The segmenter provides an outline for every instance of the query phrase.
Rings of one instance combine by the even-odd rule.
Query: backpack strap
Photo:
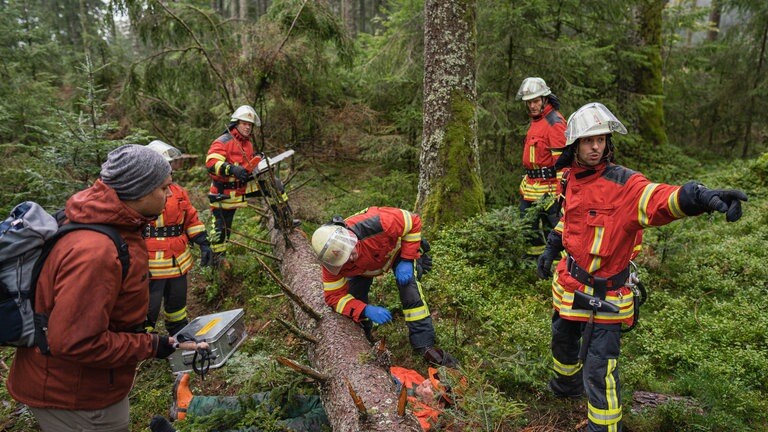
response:
[[[112,226],[97,224],[90,224],[68,223],[59,227],[58,231],[50,238],[46,241],[36,262],[33,268],[30,289],[30,301],[34,312],[34,306],[36,286],[44,263],[58,240],[65,235],[71,232],[79,230],[89,230],[101,233],[109,237],[115,245],[122,270],[121,275],[121,280],[124,281],[127,275],[130,265],[130,258],[128,245],[116,229]],[[35,344],[43,355],[50,355],[50,351],[47,339],[47,334],[48,316],[43,314],[34,313],[35,333]]]

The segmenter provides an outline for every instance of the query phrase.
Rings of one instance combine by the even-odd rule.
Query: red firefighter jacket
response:
[[[189,240],[205,232],[205,225],[199,220],[197,210],[192,206],[188,194],[184,188],[173,182],[169,188],[171,195],[167,198],[165,207],[162,214],[154,221],[149,224],[147,231],[155,235],[147,236],[146,241],[149,257],[149,268],[152,279],[161,279],[178,277],[187,273],[192,265],[192,256],[188,247]]]
[[[679,204],[679,186],[652,183],[641,174],[618,165],[603,163],[593,169],[574,167],[569,174],[563,206],[564,213],[555,230],[561,233],[564,248],[577,264],[594,276],[608,278],[618,274],[626,269],[631,258],[636,254],[635,247],[642,238],[637,234],[645,227],[663,225],[686,216]],[[567,259],[561,259],[558,265],[552,287],[554,307],[565,320],[587,321],[591,311],[573,308],[574,290],[581,290],[594,296],[594,289],[581,283],[572,277],[567,269]],[[632,324],[634,314],[632,292],[628,287],[624,286],[607,292],[606,300],[620,307],[620,313],[598,312],[595,317],[595,322]]]
[[[421,228],[420,216],[401,209],[388,207],[371,207],[346,219],[347,227],[357,235],[358,241],[356,248],[359,257],[353,262],[349,260],[336,276],[323,267],[323,277],[324,297],[326,304],[335,309],[338,313],[350,317],[358,323],[360,319],[366,304],[349,294],[349,286],[347,278],[358,276],[375,277],[389,270],[397,257],[414,261],[420,256]]]
[[[66,203],[66,216],[71,222],[113,225],[129,246],[130,264],[126,278],[122,281],[122,268],[114,243],[105,235],[90,230],[82,230],[69,233],[57,242],[44,264],[36,287],[35,312],[49,314],[48,339],[51,355],[44,356],[35,348],[17,348],[7,383],[8,389],[13,398],[32,407],[72,410],[96,410],[111,406],[126,397],[132,386],[137,363],[155,355],[158,343],[157,334],[136,333],[146,318],[149,301],[147,253],[142,231],[148,220],[120,201],[114,191],[99,180],[93,186],[74,195]]]
[[[233,176],[228,176],[224,174],[225,163],[242,166],[251,171],[255,168],[248,163],[257,164],[260,159],[254,159],[257,155],[249,138],[239,133],[235,126],[233,127],[213,141],[209,149],[206,160],[206,166],[212,181],[209,193],[227,195],[228,198],[212,204],[211,208],[219,208],[228,209],[246,207],[245,198],[256,194],[258,190],[258,185],[256,181],[245,183],[240,182]]]
[[[526,136],[522,157],[523,166],[527,170],[534,170],[540,168],[553,168],[565,145],[565,135],[566,123],[563,117],[558,111],[554,110],[551,104],[547,104],[540,116],[533,117]],[[520,184],[520,193],[525,201],[536,201],[547,193],[557,196],[561,172],[555,178],[532,178],[526,174]]]

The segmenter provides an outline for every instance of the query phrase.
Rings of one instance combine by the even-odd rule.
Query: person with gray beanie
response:
[[[143,332],[143,327],[149,304],[148,251],[142,234],[148,223],[162,213],[171,183],[171,166],[161,155],[151,149],[138,145],[124,145],[110,152],[101,168],[101,176],[92,186],[73,195],[65,205],[66,223],[107,225],[117,231],[127,247],[129,259],[126,273],[114,242],[106,234],[88,229],[72,231],[58,240],[42,266],[35,294],[35,314],[48,317],[47,337],[50,353],[45,355],[35,348],[17,348],[7,380],[8,391],[14,399],[28,406],[43,431],[99,430],[130,431],[128,395],[132,386],[137,363],[150,358],[165,358],[175,351],[175,338]]]

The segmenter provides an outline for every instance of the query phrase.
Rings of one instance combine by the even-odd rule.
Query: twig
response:
[[[284,365],[294,370],[312,378],[318,381],[324,382],[328,381],[330,377],[319,372],[309,367],[301,365],[294,361],[283,357],[279,356],[275,358],[279,363]]]
[[[289,298],[293,301],[306,313],[313,318],[318,321],[322,319],[322,315],[311,307],[278,277],[270,267],[257,255],[254,257],[261,265]],[[230,239],[229,242],[242,246],[249,250],[256,251],[256,250]]]
[[[294,325],[280,318],[276,318],[279,323],[280,323],[288,330],[296,336],[303,340],[317,344],[319,341],[314,337],[305,332],[304,332]]]
[[[250,240],[273,247],[275,246],[275,244],[267,240],[257,238],[238,231],[233,231],[235,230],[229,229],[230,233],[232,233]]]
[[[276,261],[281,262],[281,258],[261,251],[250,246],[235,240],[230,239],[226,240],[230,243],[243,247],[248,250],[260,255],[270,258]]]

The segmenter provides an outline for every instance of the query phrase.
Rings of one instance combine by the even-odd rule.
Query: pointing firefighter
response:
[[[712,190],[694,181],[678,186],[651,182],[641,174],[614,163],[613,133],[627,134],[626,127],[601,103],[588,103],[569,117],[566,133],[566,147],[557,163],[557,168],[570,167],[563,185],[563,215],[557,226],[550,233],[545,251],[538,259],[537,273],[542,278],[552,277],[551,266],[564,249],[568,256],[557,264],[552,286],[554,313],[552,320],[552,352],[556,377],[549,381],[549,388],[559,397],[579,397],[586,391],[588,398],[588,431],[621,431],[622,406],[618,364],[621,324],[633,325],[635,318],[635,295],[628,280],[630,261],[638,232],[647,227],[664,225],[678,219],[714,211],[725,213],[728,222],[737,221],[742,215],[741,202],[748,198],[741,190]]]
[[[544,250],[546,232],[557,224],[559,217],[559,206],[556,201],[561,172],[555,170],[554,166],[565,145],[565,120],[558,110],[560,103],[542,78],[528,77],[522,83],[517,94],[517,99],[522,99],[526,104],[531,122],[526,135],[522,157],[522,162],[526,173],[521,181],[519,189],[521,196],[519,208],[523,217],[533,206],[537,214],[532,219],[530,247],[528,249],[528,255],[539,256]],[[538,206],[534,207],[538,201],[543,201],[544,209],[540,211]]]
[[[200,266],[210,265],[212,254],[204,224],[199,220],[197,211],[192,204],[186,190],[176,183],[171,183],[164,210],[160,216],[145,227],[144,235],[149,253],[150,287],[150,303],[145,327],[149,332],[153,331],[160,313],[161,305],[164,300],[165,326],[168,334],[174,335],[188,324],[186,305],[188,284],[187,275],[192,266],[192,256],[188,246],[190,241],[200,246]],[[146,146],[161,154],[174,170],[179,169],[181,153],[178,149],[162,141],[154,140]]]
[[[431,270],[431,260],[427,254],[429,246],[421,237],[421,220],[419,216],[403,209],[387,207],[371,207],[344,220],[339,216],[334,217],[333,223],[320,226],[312,235],[312,246],[322,264],[322,274],[325,302],[337,312],[348,317],[361,324],[368,338],[372,341],[371,330],[374,323],[380,325],[390,322],[392,318],[390,311],[383,307],[369,304],[369,292],[374,277],[393,270],[412,347],[428,362],[453,367],[457,365],[456,358],[435,346],[435,332],[429,310],[423,295],[419,280],[422,273]]]

